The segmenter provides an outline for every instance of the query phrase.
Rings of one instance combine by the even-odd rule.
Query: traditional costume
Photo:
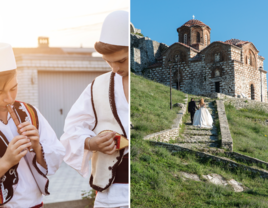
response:
[[[39,133],[39,141],[42,148],[43,156],[47,166],[47,169],[43,168],[36,160],[36,155],[34,151],[29,152],[23,157],[21,159],[19,163],[8,170],[0,179],[0,207],[17,208],[35,207],[36,208],[43,207],[43,195],[49,195],[48,189],[49,181],[46,175],[53,175],[59,167],[65,153],[65,149],[59,141],[55,133],[47,121],[37,109],[29,104],[19,101],[15,101],[13,109],[20,123],[28,121],[38,129]],[[17,127],[14,122],[9,113],[8,112],[7,123],[0,122],[0,157],[3,157],[9,143],[15,136],[19,135],[17,131]],[[0,43],[0,75],[1,77],[1,72],[16,69],[16,64],[13,52],[10,45]]]
[[[128,154],[129,150],[128,147],[117,151],[111,155],[96,151],[92,152],[84,148],[86,138],[93,137],[106,130],[112,130],[123,136],[129,140],[129,105],[125,96],[123,87],[122,76],[112,72],[108,72],[98,77],[90,84],[86,88],[72,107],[65,121],[64,133],[61,138],[62,143],[66,149],[66,153],[64,161],[79,172],[83,177],[87,177],[90,173],[89,168],[89,160],[91,160],[91,174],[89,183],[92,188],[98,191],[95,201],[94,207],[129,207],[129,186],[128,181],[129,177],[128,162],[129,161]],[[119,11],[110,14],[105,20],[103,24],[100,41],[106,43],[114,45],[122,45],[129,46],[128,37],[129,37],[128,30],[129,26],[128,17],[128,13],[123,11]],[[115,39],[106,36],[114,33],[118,36]],[[119,22],[114,19],[120,20]]]

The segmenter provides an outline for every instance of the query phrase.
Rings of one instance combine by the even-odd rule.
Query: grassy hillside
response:
[[[215,165],[210,162],[185,153],[171,153],[163,148],[151,146],[148,142],[142,139],[145,135],[165,129],[170,128],[173,120],[178,109],[169,110],[169,88],[160,84],[153,82],[132,74],[131,77],[131,120],[135,128],[131,132],[131,207],[149,208],[178,207],[194,207],[198,208],[217,207],[268,207],[268,181],[258,177],[250,176],[239,170],[233,172],[225,168],[221,168],[221,165]],[[201,178],[202,174],[216,173],[221,175],[227,179],[235,179],[247,187],[247,191],[239,193],[235,193],[229,186],[225,187],[217,186],[207,182],[204,178],[199,181],[183,180],[180,175],[179,171],[198,174]],[[182,92],[173,90],[173,102],[181,102],[184,97]]]
[[[140,137],[166,129],[170,128],[173,121],[176,117],[176,113],[178,112],[179,108],[177,107],[170,110],[170,88],[158,83],[150,81],[146,79],[136,75],[132,73],[131,76],[131,121],[135,128],[132,132],[132,139]],[[183,100],[185,97],[184,93],[176,90],[172,90],[172,103],[183,103]]]
[[[227,117],[231,133],[233,140],[233,145],[234,151],[253,157],[263,160],[268,162],[268,126],[263,125],[259,122],[254,120],[258,120],[263,121],[268,119],[268,113],[262,110],[247,108],[236,110],[234,106],[230,105],[225,105]]]

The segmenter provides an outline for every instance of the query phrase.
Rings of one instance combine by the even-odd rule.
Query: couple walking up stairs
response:
[[[180,146],[192,149],[202,149],[208,147],[220,147],[220,141],[218,135],[219,130],[216,124],[218,116],[217,111],[216,101],[210,98],[204,98],[205,103],[207,108],[213,119],[213,127],[211,128],[202,128],[191,125],[191,118],[189,113],[186,114],[186,122],[184,122],[184,130],[182,134],[178,137],[177,144]],[[201,97],[195,97],[194,99],[197,105]]]

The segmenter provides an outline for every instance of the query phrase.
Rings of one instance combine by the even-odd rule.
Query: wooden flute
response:
[[[11,105],[12,104],[8,104],[7,107],[7,109],[10,114],[10,115],[14,122],[17,128],[18,133],[21,135],[21,133],[18,126],[20,123],[20,122]],[[33,150],[30,146],[28,149],[29,151],[33,151]]]

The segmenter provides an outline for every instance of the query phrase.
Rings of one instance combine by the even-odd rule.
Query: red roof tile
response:
[[[231,39],[224,42],[224,43],[237,46],[240,47],[241,47],[245,44],[250,42],[247,41],[244,41],[237,39]]]
[[[176,42],[184,46],[193,50],[197,52],[200,52],[198,50],[188,45],[181,42]]]

